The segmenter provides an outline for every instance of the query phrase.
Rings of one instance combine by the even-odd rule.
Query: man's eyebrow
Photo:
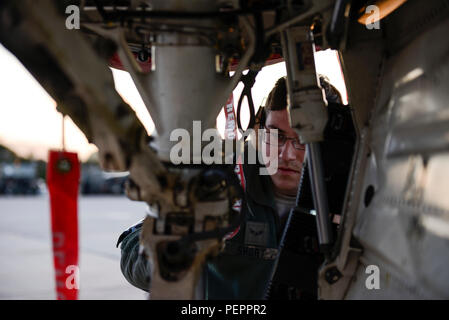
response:
[[[285,131],[279,128],[274,125],[267,125],[267,128],[270,129],[276,129],[282,133],[285,133]]]

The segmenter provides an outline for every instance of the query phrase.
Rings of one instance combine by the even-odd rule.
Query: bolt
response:
[[[330,284],[333,284],[337,282],[342,276],[342,275],[339,270],[335,267],[332,267],[325,272],[325,277],[326,281]]]

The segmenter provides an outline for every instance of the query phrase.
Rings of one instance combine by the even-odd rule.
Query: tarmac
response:
[[[50,211],[48,195],[26,197],[22,196],[0,197],[0,299],[35,300],[51,300],[56,299],[55,286],[55,275],[51,240]],[[127,282],[120,270],[120,249],[115,246],[120,234],[129,227],[142,219],[145,215],[145,204],[141,202],[134,202],[123,196],[79,196],[78,205],[80,278],[79,300],[97,300],[143,300],[147,298],[146,292],[134,287]]]

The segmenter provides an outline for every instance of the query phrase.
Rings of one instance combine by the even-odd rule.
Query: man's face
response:
[[[277,192],[282,194],[295,196],[297,192],[302,166],[304,160],[305,150],[296,149],[293,145],[293,140],[288,139],[283,146],[278,146],[278,169],[276,173],[270,176]],[[265,126],[268,129],[277,129],[279,135],[283,135],[290,138],[298,138],[297,133],[289,126],[289,116],[287,110],[274,111],[269,111],[267,115]]]

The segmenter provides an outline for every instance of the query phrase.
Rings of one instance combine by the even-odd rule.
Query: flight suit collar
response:
[[[246,194],[257,204],[272,208],[276,212],[276,207],[275,203],[274,194],[273,184],[270,176],[266,175],[260,175],[259,170],[262,166],[254,164],[255,165],[244,165],[243,171],[244,171],[246,186]]]

